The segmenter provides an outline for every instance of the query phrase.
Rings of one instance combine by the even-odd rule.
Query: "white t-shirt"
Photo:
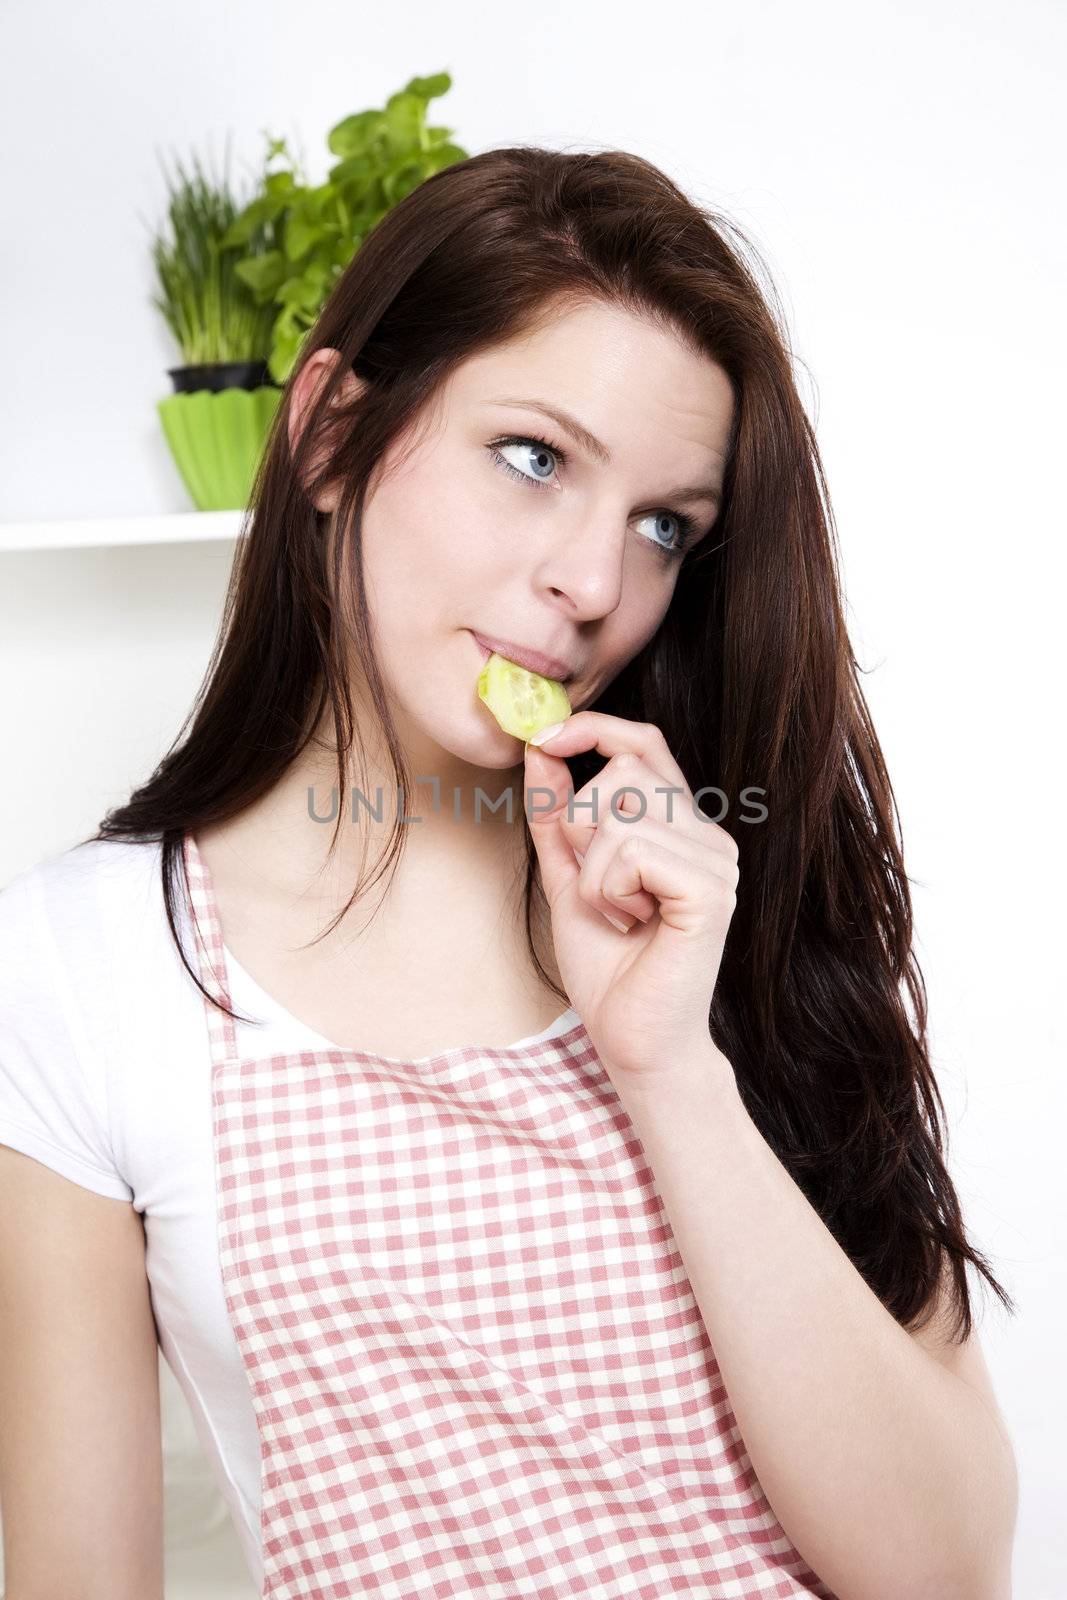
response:
[[[181,963],[165,918],[159,844],[95,841],[44,859],[0,889],[0,1140],[97,1193],[131,1201],[145,1222],[147,1272],[161,1350],[187,1399],[201,1443],[215,1470],[257,1586],[262,1587],[259,1442],[248,1382],[227,1310],[218,1260],[209,1045],[203,997]],[[246,1057],[331,1045],[274,1001],[225,951],[233,1009],[263,1024],[235,1023],[239,1052]],[[569,1029],[579,1019],[570,1008],[542,1032],[515,1043],[533,1043]],[[196,969],[191,927],[180,895],[177,922],[187,957]]]

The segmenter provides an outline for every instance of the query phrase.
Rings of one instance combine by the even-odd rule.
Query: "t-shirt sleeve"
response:
[[[88,1033],[76,989],[50,928],[38,869],[31,868],[0,889],[0,1142],[26,1154],[86,1188],[106,1196],[130,1200],[134,1192],[115,1166],[108,1126],[104,1050]]]

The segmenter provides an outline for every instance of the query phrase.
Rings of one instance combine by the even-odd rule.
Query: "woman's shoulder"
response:
[[[18,872],[0,888],[0,968],[4,966],[3,956],[21,953],[24,961],[28,951],[77,955],[78,951],[98,957],[115,929],[155,914],[157,902],[162,900],[161,843],[91,839],[51,853]]]
[[[126,989],[140,987],[151,970],[150,943],[137,936],[151,914],[151,873],[159,870],[160,847],[94,840],[45,856],[0,887],[0,1141],[21,1150],[85,1186],[114,1197],[131,1199],[132,1189],[115,1162],[112,1117],[115,1099],[119,1001]]]
[[[12,876],[0,888],[0,895],[15,887],[44,885],[75,886],[100,875],[133,877],[159,865],[162,847],[159,841],[135,841],[112,839],[89,838],[45,855]]]

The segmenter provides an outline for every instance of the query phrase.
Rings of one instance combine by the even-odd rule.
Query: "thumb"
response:
[[[560,824],[566,816],[568,803],[573,794],[573,785],[565,761],[528,743],[525,747],[525,783],[524,808],[534,841],[541,870],[542,884],[550,909],[568,884],[578,877],[580,869],[573,850]]]

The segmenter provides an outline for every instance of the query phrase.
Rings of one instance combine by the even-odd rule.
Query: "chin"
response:
[[[523,762],[523,740],[506,732],[498,726],[487,711],[487,717],[492,725],[487,728],[484,740],[485,753],[480,752],[476,758],[478,764],[492,770],[506,770]]]

